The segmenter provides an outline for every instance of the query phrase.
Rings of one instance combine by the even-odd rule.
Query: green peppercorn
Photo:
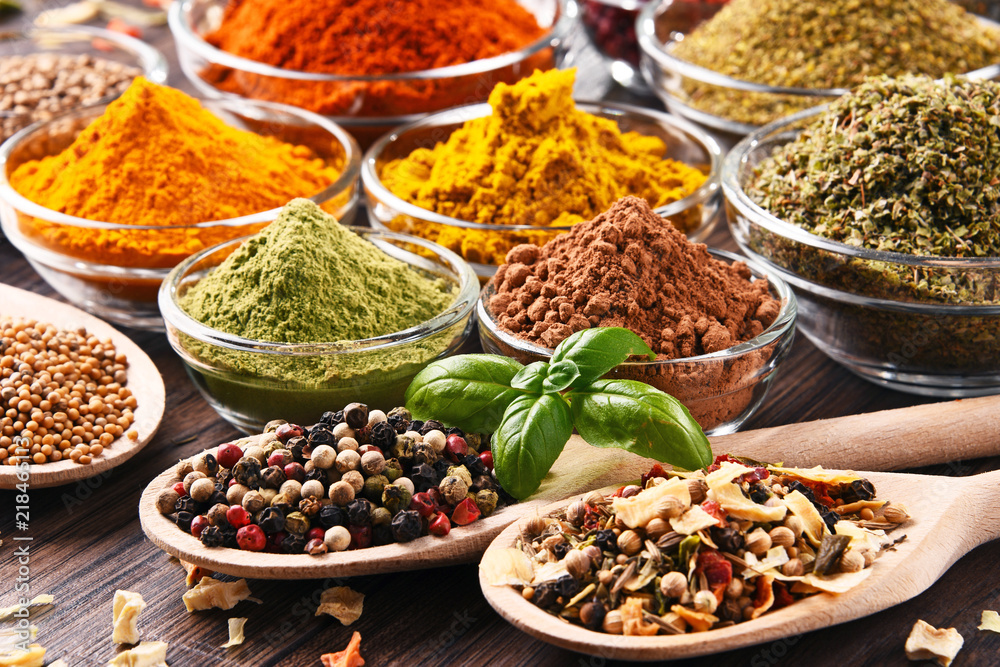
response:
[[[484,489],[477,492],[475,498],[475,502],[480,511],[482,516],[490,516],[495,510],[499,499],[498,495],[495,491],[488,489]]]
[[[424,442],[420,442],[415,445],[413,449],[413,464],[420,464],[425,463],[431,465],[438,461],[440,457],[431,444]]]
[[[402,420],[408,422],[412,421],[412,415],[410,411],[404,407],[395,407],[387,414],[387,418],[397,418]]]
[[[457,476],[449,475],[442,480],[439,486],[442,494],[450,505],[456,505],[466,498],[470,485]]]
[[[369,477],[365,480],[362,495],[371,502],[375,503],[380,501],[383,493],[383,489],[389,482],[386,476],[381,474],[377,474]]]
[[[398,460],[393,458],[386,461],[386,464],[382,474],[386,476],[389,482],[392,483],[397,479],[403,475],[403,470],[402,466]]]
[[[284,528],[286,532],[298,535],[304,535],[310,528],[310,520],[302,512],[294,511],[286,516]]]
[[[396,441],[391,450],[390,453],[393,458],[409,461],[413,459],[414,447],[416,443],[415,439],[405,434],[396,436]]]
[[[382,505],[393,515],[409,507],[412,497],[411,492],[404,486],[389,484],[384,487],[382,497]]]
[[[464,480],[467,486],[471,486],[473,482],[472,476],[467,467],[463,465],[453,466],[448,468],[446,476],[454,476]]]
[[[373,526],[389,526],[391,522],[392,516],[389,510],[384,507],[375,507],[371,513],[371,521]]]
[[[258,489],[261,485],[261,466],[259,460],[246,456],[240,459],[232,469],[232,473],[237,482],[251,489]]]
[[[470,451],[479,452],[483,442],[482,436],[477,433],[467,433],[465,436],[466,443]]]

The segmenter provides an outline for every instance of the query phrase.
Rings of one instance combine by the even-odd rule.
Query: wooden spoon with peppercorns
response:
[[[485,597],[502,616],[519,629],[539,639],[564,648],[609,659],[640,660],[677,659],[727,651],[816,630],[864,617],[911,599],[930,587],[962,556],[983,543],[1000,538],[1000,470],[964,478],[892,473],[859,473],[875,485],[878,498],[906,506],[911,519],[890,536],[897,540],[904,533],[907,538],[877,557],[866,580],[840,595],[822,593],[808,597],[749,621],[705,632],[649,636],[625,636],[593,631],[558,618],[527,601],[517,589],[507,585],[491,585],[481,569],[480,580]],[[522,527],[516,523],[502,532],[486,552],[513,547]],[[544,516],[564,509],[573,498],[551,505],[540,513]]]

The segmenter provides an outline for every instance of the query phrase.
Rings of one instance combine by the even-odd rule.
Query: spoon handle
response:
[[[764,461],[783,461],[789,465],[822,465],[828,468],[851,468],[861,470],[886,471],[996,455],[1000,455],[1000,395],[956,400],[858,415],[778,426],[710,438],[715,454],[732,453]]]
[[[966,478],[958,497],[949,509],[949,514],[965,525],[966,530],[956,531],[966,547],[962,554],[978,546],[987,542],[1000,539],[1000,469]]]

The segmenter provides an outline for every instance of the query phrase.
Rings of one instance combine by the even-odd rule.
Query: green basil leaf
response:
[[[499,428],[493,436],[492,445],[496,477],[502,487],[515,498],[522,500],[531,495],[538,487],[562,451],[573,430],[570,408],[563,397],[557,394],[547,394],[539,396],[528,395],[515,398],[505,412]]]
[[[644,383],[624,380],[599,380],[586,389],[573,391],[570,395],[575,426],[581,436],[591,445],[602,447],[619,447],[638,454],[690,470],[698,469],[711,464],[713,459],[709,441],[697,422],[677,399]]]
[[[549,364],[545,362],[538,361],[530,364],[522,369],[510,382],[511,387],[525,391],[537,394],[543,393],[543,383],[548,374]]]
[[[579,369],[573,361],[568,359],[564,359],[549,366],[547,376],[542,383],[542,391],[545,393],[558,393],[568,388],[580,375]]]
[[[623,362],[631,355],[641,355],[655,360],[655,354],[638,335],[627,329],[616,327],[600,327],[581,330],[565,339],[556,348],[550,361],[553,365],[564,360],[574,361],[581,374],[573,381],[571,386],[576,389],[581,389],[592,383]]]
[[[499,426],[504,412],[514,399],[526,393],[510,386],[511,381],[524,367],[514,360],[498,355],[474,354],[454,356],[432,362],[415,376],[405,394],[406,406],[417,420],[433,418],[471,432],[494,432]]]

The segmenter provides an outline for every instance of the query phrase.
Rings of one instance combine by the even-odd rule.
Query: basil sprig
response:
[[[549,363],[537,362],[524,366],[510,358],[485,354],[456,356],[432,362],[414,378],[405,395],[406,406],[416,419],[434,418],[472,432],[493,431],[492,450],[497,479],[504,489],[518,500],[530,496],[539,486],[576,428],[585,441],[597,447],[617,447],[689,470],[712,464],[711,446],[701,428],[680,401],[642,382],[600,378],[634,354],[654,359],[655,355],[640,337],[625,328],[597,328],[580,331],[564,340],[555,350]]]

